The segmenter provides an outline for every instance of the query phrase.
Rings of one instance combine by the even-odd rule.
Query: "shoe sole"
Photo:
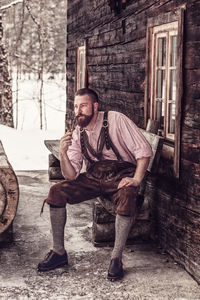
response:
[[[37,269],[39,273],[40,272],[45,272],[49,271],[62,267],[69,264],[68,263],[67,261],[62,263],[61,263],[58,265],[54,267],[48,268],[39,268]]]
[[[109,281],[113,282],[119,280],[121,280],[123,278],[124,274],[119,275],[121,276],[114,276],[116,277],[108,275],[107,278]]]

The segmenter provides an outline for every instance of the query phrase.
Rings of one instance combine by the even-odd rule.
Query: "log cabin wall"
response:
[[[3,29],[1,19],[1,15],[0,18],[0,124],[6,125],[11,127],[15,126],[13,124],[13,118],[12,99],[12,95],[10,79],[8,71],[8,63],[6,54],[3,42],[2,40],[3,36]]]
[[[147,183],[147,194],[151,202],[153,212],[157,222],[157,238],[161,245],[180,263],[200,282],[200,201],[199,197],[200,177],[199,147],[200,143],[200,128],[199,124],[200,98],[200,6],[199,1],[190,0],[186,1],[180,0],[172,1],[152,0],[126,1],[126,7],[119,12],[112,11],[107,0],[74,0],[68,2],[67,31],[67,117],[70,117],[73,110],[73,100],[76,87],[76,53],[77,47],[86,44],[87,60],[87,85],[97,91],[101,99],[100,108],[110,110],[118,110],[129,116],[138,126],[144,128],[144,100],[145,84],[147,19],[162,13],[173,11],[181,7],[185,6],[184,19],[183,64],[183,97],[182,102],[180,148],[180,161],[179,180],[165,170],[165,166],[169,163],[165,157],[161,159],[158,176],[149,179]]]

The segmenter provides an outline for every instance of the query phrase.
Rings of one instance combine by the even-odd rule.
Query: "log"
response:
[[[13,169],[7,158],[5,151],[1,142],[0,140],[0,236],[2,237],[3,233],[4,233],[9,230],[10,226],[11,226],[16,214],[19,198],[19,187],[17,178]]]
[[[52,181],[59,180],[63,180],[64,178],[62,174],[60,166],[60,162],[53,154],[49,154],[49,165],[48,172],[49,180]]]
[[[49,158],[48,156],[49,160],[49,167],[60,167],[60,162],[53,154],[49,154]]]
[[[64,178],[62,175],[60,167],[49,167],[48,172],[49,180],[52,181],[63,180]]]
[[[103,197],[97,197],[97,202],[94,203],[93,208],[93,220],[97,223],[111,223],[115,222],[115,210],[113,205],[112,202]],[[148,197],[144,197],[146,198],[142,199],[141,209],[139,211],[137,218],[139,220],[148,220],[150,217],[150,212],[149,201]],[[144,199],[144,203],[143,201]]]
[[[130,231],[128,236],[127,243],[127,244],[131,244],[137,242],[148,242],[153,240],[154,239],[153,234],[154,229],[153,231],[154,222],[150,220],[145,220],[147,221],[136,221]],[[94,222],[92,227],[92,231],[93,243],[96,246],[103,246],[102,243],[106,243],[111,244],[114,242],[115,238],[115,227],[114,223],[107,223],[98,224]]]
[[[95,246],[102,246],[104,243],[111,244],[114,242],[115,236],[115,217],[106,211],[106,209],[96,200],[93,204],[93,217],[92,232],[92,236],[93,242]],[[127,243],[131,244],[137,241],[148,241],[155,238],[155,224],[153,220],[149,217],[145,216],[142,217],[142,213],[133,225],[131,229],[129,234]]]
[[[48,172],[49,180],[52,181],[63,180],[64,178],[61,172],[60,166],[59,155],[59,140],[45,140],[44,142],[47,149],[52,153],[50,154],[49,155],[49,165]]]

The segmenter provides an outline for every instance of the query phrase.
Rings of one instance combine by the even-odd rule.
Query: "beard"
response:
[[[81,128],[86,127],[88,126],[94,115],[94,108],[92,105],[92,113],[89,115],[87,115],[81,114],[76,117],[77,121],[77,123]]]

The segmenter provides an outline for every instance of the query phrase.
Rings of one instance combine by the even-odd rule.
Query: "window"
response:
[[[86,87],[86,47],[85,45],[77,48],[77,55],[76,72],[76,90]]]
[[[177,36],[178,22],[174,22],[169,24],[154,27],[152,30],[152,51],[151,49],[152,57],[152,65],[151,96],[150,100],[151,106],[150,118],[159,122],[159,132],[165,137],[169,139],[174,140],[175,128],[175,118],[176,96],[176,74],[177,52]]]
[[[172,150],[173,147],[173,167],[175,176],[179,177],[180,145],[180,132],[182,89],[182,59],[183,37],[183,23],[184,9],[178,9],[180,10],[159,15],[156,17],[148,19],[147,30],[147,45],[146,49],[147,61],[146,74],[145,97],[145,127],[147,124],[147,120],[150,119],[158,121],[158,134],[163,136],[165,139],[165,144],[169,144]]]

